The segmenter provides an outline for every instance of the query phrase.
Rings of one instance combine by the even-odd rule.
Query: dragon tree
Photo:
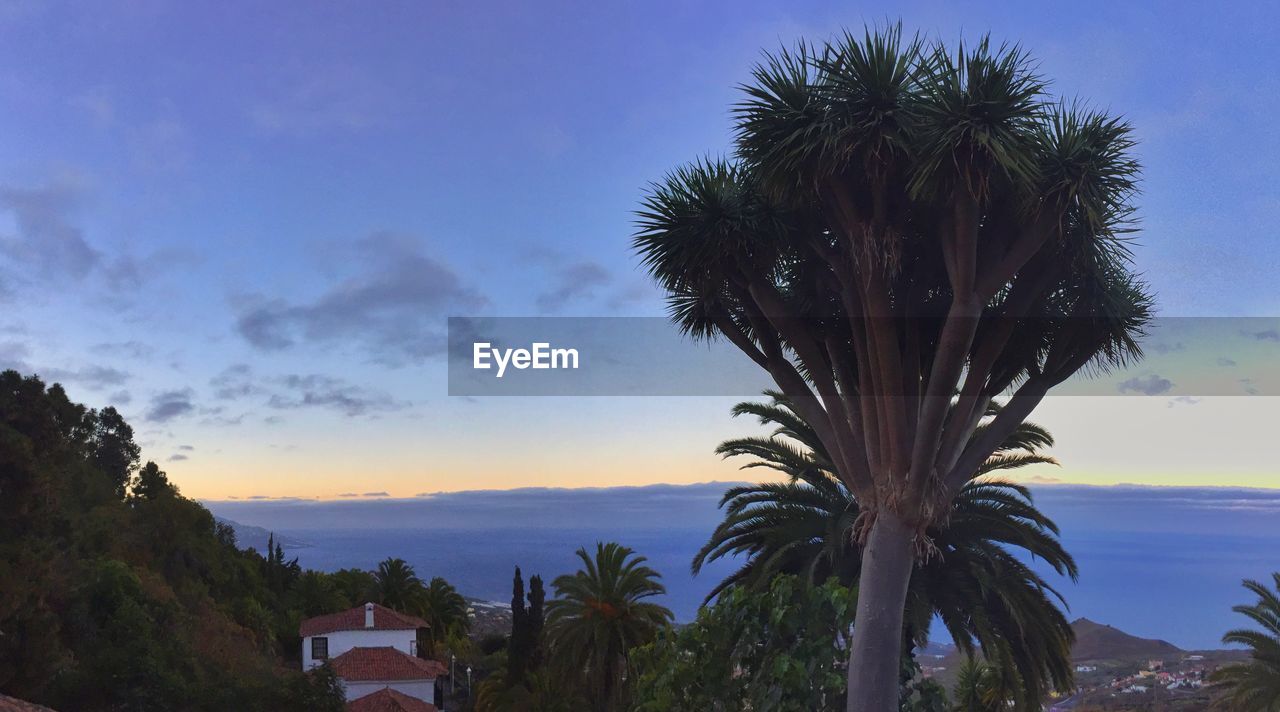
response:
[[[933,553],[928,528],[944,523],[954,497],[1052,389],[1077,373],[1105,371],[1142,357],[1138,340],[1151,315],[1152,299],[1132,267],[1133,200],[1138,171],[1130,125],[1076,101],[1054,100],[1025,50],[982,41],[953,48],[891,27],[764,55],[734,108],[735,146],[730,158],[697,160],[652,185],[642,202],[634,245],[646,268],[668,295],[671,318],[694,339],[726,339],[769,374],[819,438],[841,480],[862,506],[855,537],[863,552],[848,672],[848,710],[896,710],[905,596],[913,567]],[[1005,407],[988,408],[998,395]]]

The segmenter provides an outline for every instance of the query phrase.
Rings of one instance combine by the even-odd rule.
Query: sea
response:
[[[423,579],[441,575],[469,597],[498,602],[510,601],[513,571],[518,565],[526,578],[540,574],[547,583],[578,568],[577,549],[592,550],[597,542],[616,541],[633,549],[661,574],[667,593],[659,599],[683,622],[691,620],[713,586],[740,563],[717,561],[694,576],[689,564],[722,515],[718,504],[729,482],[680,485],[575,489],[537,488],[431,494],[407,499],[363,498],[344,500],[265,499],[204,502],[219,517],[276,532],[297,543],[286,552],[305,567],[328,571],[349,567],[372,569],[386,557],[404,558]],[[1269,580],[1280,567],[1280,490],[1119,485],[1103,487],[1054,484],[1033,486],[1036,505],[1058,523],[1063,543],[1079,564],[1080,578],[1073,582],[1032,561],[1066,598],[1069,618],[1086,617],[1142,637],[1163,639],[1185,649],[1218,649],[1223,632],[1247,623],[1231,606],[1253,600],[1241,586],[1242,579]]]

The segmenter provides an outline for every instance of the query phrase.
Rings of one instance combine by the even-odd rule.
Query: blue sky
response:
[[[725,479],[736,474],[709,454],[715,440],[743,429],[726,419],[726,399],[448,399],[440,350],[446,315],[653,315],[662,305],[629,254],[630,214],[644,185],[683,161],[729,148],[729,106],[761,49],[893,18],[925,33],[950,39],[991,34],[1029,47],[1058,93],[1127,115],[1136,126],[1145,173],[1139,261],[1168,315],[1275,315],[1277,252],[1280,59],[1272,45],[1278,10],[1261,3],[1204,10],[1195,4],[1034,3],[493,3],[1,3],[0,8],[0,232],[0,364],[38,371],[92,405],[116,404],[135,422],[148,456],[162,460],[184,490],[197,496],[334,495],[353,489],[408,494],[425,490]],[[1103,481],[1110,450],[1083,421],[1081,407],[1052,403],[1042,419],[1056,429],[1070,470],[1053,474]],[[1169,457],[1178,482],[1212,481],[1214,464]],[[1114,426],[1175,411],[1163,403],[1116,407]],[[1259,485],[1265,450],[1226,464]],[[1257,404],[1221,406],[1243,425],[1274,413]],[[1176,427],[1204,432],[1194,418]]]

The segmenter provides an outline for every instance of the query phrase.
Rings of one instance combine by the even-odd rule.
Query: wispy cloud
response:
[[[98,343],[92,347],[95,352],[113,356],[134,359],[147,359],[155,353],[154,347],[138,340],[123,341]]]
[[[482,308],[488,300],[468,285],[447,265],[426,253],[415,240],[380,232],[355,243],[355,255],[365,269],[362,273],[344,280],[314,300],[293,302],[282,299],[269,299],[241,309],[236,325],[238,333],[253,346],[265,350],[284,350],[300,342],[333,344],[356,342],[376,361],[393,366],[416,361],[445,351],[444,317],[450,309],[472,311]]]
[[[1162,354],[1176,353],[1184,351],[1186,347],[1183,342],[1168,343],[1162,342],[1151,346],[1152,350],[1157,353]]]
[[[354,385],[340,379],[317,374],[301,375],[292,374],[281,378],[279,382],[286,392],[271,395],[267,402],[268,407],[285,410],[314,407],[335,409],[350,417],[378,412],[399,410],[408,407],[408,403],[394,399],[388,394]]]
[[[193,401],[194,393],[190,388],[162,392],[153,397],[145,415],[146,421],[162,423],[190,414],[196,410]]]
[[[96,391],[111,387],[118,387],[131,379],[131,374],[120,369],[101,365],[93,365],[75,368],[46,367],[30,362],[30,348],[24,343],[14,341],[0,342],[0,368],[16,370],[27,375],[35,374],[48,383],[74,384],[89,390]],[[127,404],[131,399],[127,392],[120,391],[110,396],[114,404]]]
[[[65,173],[47,182],[34,185],[0,185],[0,216],[9,215],[14,229],[0,232],[0,267],[11,266],[10,276],[23,281],[40,280],[32,283],[45,288],[48,282],[73,283],[79,288],[102,287],[106,289],[105,295],[118,306],[127,305],[135,295],[134,290],[141,283],[177,263],[191,263],[199,258],[193,250],[182,248],[165,248],[139,256],[124,250],[105,250],[89,241],[82,224],[81,211],[89,196],[88,181],[77,173]],[[143,348],[137,341],[106,345],[109,354],[115,346]],[[122,349],[117,355],[131,355]]]
[[[592,296],[600,289],[608,285],[612,280],[608,270],[598,263],[590,261],[584,261],[571,264],[557,270],[550,288],[537,296],[536,301],[537,307],[544,312],[556,312],[563,308],[570,302]]]
[[[252,369],[248,364],[238,363],[227,367],[210,380],[210,385],[214,390],[214,397],[223,400],[230,400],[241,398],[261,392],[261,388],[252,377]]]
[[[216,398],[226,401],[248,400],[272,409],[282,411],[315,408],[335,410],[349,416],[359,416],[399,410],[409,407],[410,403],[396,398],[380,390],[353,383],[341,378],[313,373],[309,374],[259,375],[247,364],[233,364],[210,380]],[[238,424],[241,418],[226,424]]]
[[[72,382],[92,390],[99,390],[109,387],[122,385],[131,378],[130,374],[119,369],[102,366],[89,366],[75,369],[63,369],[53,368],[40,371],[40,375],[48,381],[63,382]]]
[[[1175,386],[1173,382],[1156,374],[1152,374],[1142,377],[1135,376],[1118,384],[1117,388],[1120,393],[1134,393],[1151,396],[1158,395],[1168,392]]]
[[[103,262],[103,255],[89,244],[80,228],[74,224],[72,217],[82,199],[83,189],[79,183],[65,179],[36,187],[0,186],[0,210],[11,214],[17,230],[14,234],[0,234],[0,254],[47,278],[63,278],[82,279]]]
[[[1244,335],[1259,341],[1265,341],[1280,342],[1280,330],[1272,329],[1254,331],[1241,331]]]

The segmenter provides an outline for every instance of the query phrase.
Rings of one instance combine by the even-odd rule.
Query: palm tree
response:
[[[470,620],[465,599],[454,587],[441,577],[434,577],[425,588],[421,602],[424,617],[430,625],[428,643],[426,652],[429,656],[437,654],[439,644],[460,640],[465,637],[470,627]]]
[[[1280,712],[1280,594],[1280,573],[1273,573],[1274,593],[1260,582],[1249,580],[1243,582],[1244,587],[1257,596],[1259,600],[1253,605],[1240,605],[1233,607],[1234,611],[1248,617],[1263,630],[1243,629],[1230,630],[1223,638],[1223,642],[1248,646],[1251,651],[1251,661],[1224,666],[1214,673],[1211,679],[1219,693],[1215,701],[1216,708],[1242,712]]]
[[[476,689],[474,709],[478,712],[577,712],[587,705],[576,689],[551,676],[548,672],[539,670],[527,673],[522,683],[517,685],[508,685],[506,681],[506,670],[499,668],[492,671]]]
[[[390,557],[380,562],[374,576],[375,584],[374,591],[379,603],[399,611],[416,614],[422,612],[423,600],[423,584],[412,567],[403,559]]]
[[[958,669],[957,680],[953,693],[954,712],[997,712],[1007,709],[1009,698],[1000,684],[999,672],[991,666],[970,656]]]
[[[583,671],[593,709],[604,711],[620,709],[623,677],[629,653],[634,647],[651,642],[658,631],[671,623],[673,616],[669,609],[645,600],[665,593],[665,587],[657,580],[662,576],[644,564],[648,560],[627,547],[612,543],[597,543],[594,557],[581,547],[576,553],[583,568],[574,574],[559,576],[553,583],[557,597],[547,604],[547,633],[556,659],[570,671]]]
[[[1056,525],[1034,507],[1027,488],[985,478],[969,482],[953,501],[945,524],[927,528],[926,551],[910,579],[903,631],[907,645],[923,644],[936,614],[961,649],[971,655],[979,651],[1007,677],[1018,679],[1018,704],[1034,707],[1048,688],[1068,689],[1073,678],[1068,656],[1073,637],[1069,623],[1054,601],[1063,602],[1056,590],[1013,553],[1018,548],[1075,580],[1076,563],[1058,542]],[[834,473],[821,441],[783,395],[770,391],[771,403],[738,403],[733,415],[754,415],[763,423],[778,426],[770,436],[726,440],[716,451],[727,457],[747,455],[756,458],[743,468],[765,467],[785,473],[789,480],[733,487],[721,498],[726,516],[692,562],[695,574],[709,561],[729,556],[746,558],[745,564],[713,588],[708,600],[730,586],[763,586],[777,573],[797,574],[817,584],[833,576],[849,586],[858,581],[862,557],[854,535],[861,509],[857,500]],[[1054,443],[1051,434],[1034,423],[1022,423],[979,469],[980,476],[1054,460],[1040,451]],[[999,404],[991,405],[990,413],[999,412]]]
[[[1131,242],[1138,172],[1131,129],[1123,120],[1050,96],[1032,58],[1020,46],[979,39],[956,46],[904,35],[897,25],[769,53],[755,68],[735,108],[735,143],[731,156],[688,163],[650,186],[638,211],[634,250],[667,298],[673,322],[695,339],[723,339],[764,370],[804,415],[828,449],[834,472],[861,503],[860,543],[867,551],[859,579],[858,618],[850,646],[848,710],[889,710],[897,703],[903,610],[923,531],[946,519],[953,499],[998,445],[1057,387],[1075,374],[1111,369],[1141,357],[1139,338],[1152,315],[1152,296],[1133,266]],[[974,438],[990,399],[1010,392],[1007,406]]]

